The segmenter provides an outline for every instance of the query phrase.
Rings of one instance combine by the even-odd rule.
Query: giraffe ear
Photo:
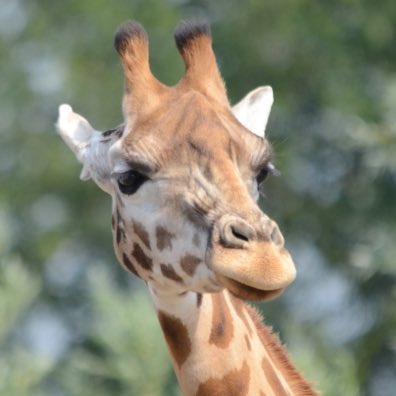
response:
[[[271,109],[273,102],[273,92],[271,86],[266,86],[262,87],[259,87],[249,93],[238,103],[232,107],[232,112],[242,125],[261,138],[265,138],[265,130]]]
[[[83,169],[80,176],[81,180],[88,180],[90,177],[86,159],[92,136],[97,132],[89,123],[85,118],[73,111],[70,105],[62,104],[59,108],[59,114],[56,126],[58,131],[62,138],[69,147],[72,150],[79,162],[83,164]]]

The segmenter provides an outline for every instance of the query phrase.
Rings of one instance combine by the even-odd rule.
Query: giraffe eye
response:
[[[256,177],[257,184],[259,189],[260,189],[263,183],[268,176],[268,175],[272,174],[273,175],[278,175],[279,173],[274,166],[270,161],[265,167],[260,170]]]
[[[262,184],[268,176],[270,171],[269,172],[268,168],[263,168],[258,174],[256,177],[258,187],[260,188]]]
[[[130,170],[130,171],[122,173],[118,176],[117,182],[121,192],[128,195],[134,194],[139,188],[142,184],[148,180],[148,177],[134,170]]]

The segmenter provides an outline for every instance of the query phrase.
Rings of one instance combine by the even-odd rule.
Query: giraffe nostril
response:
[[[248,243],[256,238],[256,234],[253,228],[247,223],[241,219],[227,216],[227,218],[223,219],[220,223],[220,227],[221,239],[224,245],[228,247],[237,248],[245,248],[247,243]]]
[[[277,246],[279,247],[283,247],[284,245],[284,239],[282,234],[279,229],[279,227],[275,224],[274,223],[273,228],[270,237],[272,242]]]
[[[248,242],[249,240],[248,236],[245,235],[239,231],[236,227],[231,225],[231,232],[232,232],[234,237],[244,241]]]

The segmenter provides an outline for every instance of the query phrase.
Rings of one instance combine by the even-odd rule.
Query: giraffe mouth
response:
[[[276,244],[271,240],[261,239],[253,239],[239,247],[230,247],[223,241],[218,227],[214,227],[211,243],[210,247],[207,252],[207,261],[210,265],[211,269],[215,272],[219,282],[222,286],[226,287],[230,292],[243,299],[255,301],[265,300],[269,300],[279,296],[288,285],[295,279],[296,271],[293,261],[288,251],[282,246]]]
[[[239,298],[246,300],[255,301],[266,301],[271,300],[277,297],[282,294],[285,288],[280,288],[272,290],[266,290],[258,289],[254,287],[247,285],[228,277],[224,276],[218,274],[217,276],[221,284],[229,290],[233,294]]]
[[[237,296],[243,299],[255,301],[268,300],[272,299],[280,295],[287,286],[294,280],[296,273],[294,263],[286,249],[279,249],[273,244],[267,241],[252,242],[244,249],[227,248],[218,243],[213,246],[208,253],[208,262],[210,262],[211,269],[215,272],[220,284]]]

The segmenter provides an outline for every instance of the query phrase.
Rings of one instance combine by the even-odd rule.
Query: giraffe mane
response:
[[[259,338],[278,368],[283,372],[290,382],[289,383],[296,396],[305,396],[320,395],[317,392],[312,390],[313,384],[305,380],[292,363],[285,348],[281,342],[277,334],[273,332],[273,328],[264,324],[262,315],[252,306],[245,302],[245,306],[249,315],[253,321],[258,333]]]

